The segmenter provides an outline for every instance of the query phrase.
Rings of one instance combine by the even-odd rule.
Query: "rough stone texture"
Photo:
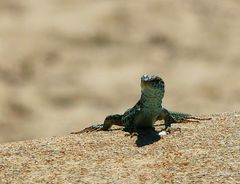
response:
[[[4,144],[0,145],[0,177],[2,183],[110,183],[200,183],[240,183],[240,112],[228,113],[210,115],[212,120],[199,123],[175,124],[174,127],[180,127],[181,131],[166,136],[160,139],[155,132],[150,130],[143,132],[137,137],[130,138],[127,134],[119,129],[113,129],[113,131],[103,132],[95,132],[87,134],[76,135],[72,135]],[[156,130],[162,128],[157,125]]]

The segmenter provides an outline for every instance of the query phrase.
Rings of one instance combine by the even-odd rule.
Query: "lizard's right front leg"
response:
[[[103,124],[101,124],[93,125],[82,130],[77,132],[73,132],[70,134],[79,134],[87,132],[99,131],[104,130],[102,131],[106,131],[110,129],[112,125],[124,126],[122,120],[122,115],[117,114],[115,115],[110,115],[106,117]]]

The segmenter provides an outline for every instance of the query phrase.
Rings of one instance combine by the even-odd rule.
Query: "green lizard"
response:
[[[164,96],[165,90],[165,85],[163,80],[159,76],[151,75],[143,75],[141,78],[141,95],[140,99],[136,104],[136,105],[129,109],[122,115],[118,114],[107,116],[103,124],[94,125],[84,129],[78,132],[72,132],[75,134],[86,132],[97,131],[101,130],[105,131],[110,129],[112,125],[123,126],[125,130],[132,134],[136,133],[138,129],[152,128],[155,122],[159,120],[164,120],[165,128],[163,129],[167,132],[170,132],[171,124],[175,123],[188,122],[198,122],[201,120],[209,120],[207,119],[203,119],[195,117],[185,113],[168,111],[168,110],[162,107],[162,100]]]

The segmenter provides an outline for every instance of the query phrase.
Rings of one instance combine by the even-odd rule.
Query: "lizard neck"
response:
[[[163,94],[161,92],[152,94],[154,93],[148,94],[150,93],[146,93],[143,91],[142,90],[141,95],[140,101],[143,107],[149,109],[157,109],[162,108],[162,104]]]

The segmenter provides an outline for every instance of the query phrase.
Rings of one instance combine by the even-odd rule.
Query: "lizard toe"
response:
[[[98,131],[102,130],[103,126],[104,125],[98,124],[97,125],[93,125],[82,130],[77,132],[73,132],[70,134],[76,134],[87,133],[91,132]]]

